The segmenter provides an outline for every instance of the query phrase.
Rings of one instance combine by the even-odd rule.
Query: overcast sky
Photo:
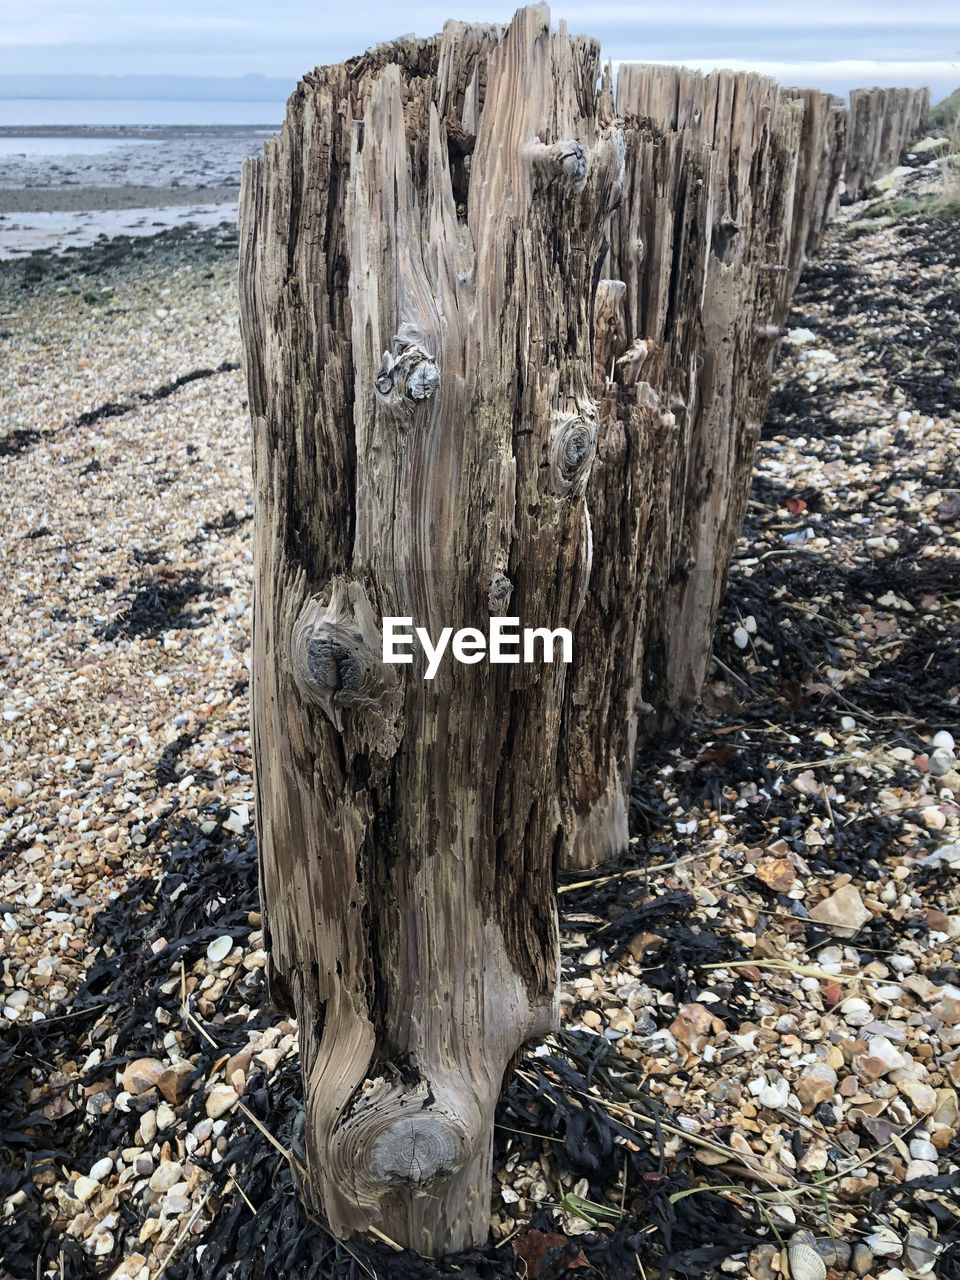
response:
[[[405,4],[386,0],[146,0],[3,0],[0,27],[0,74],[159,74],[233,76],[253,73],[295,79],[312,65],[340,60],[376,42],[402,33],[433,34],[447,17],[505,22],[517,5],[489,0],[413,0]],[[806,0],[785,4],[772,0],[676,0],[627,3],[616,0],[571,0],[551,5],[552,17],[600,37],[604,55],[616,60],[669,61],[704,67],[722,65],[769,71],[780,79],[836,89],[867,83],[934,84],[938,96],[960,83],[960,4],[955,0],[923,0],[923,4],[906,4],[901,0]]]

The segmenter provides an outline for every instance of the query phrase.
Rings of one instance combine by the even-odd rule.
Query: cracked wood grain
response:
[[[573,626],[583,601],[591,558],[585,491],[598,444],[590,330],[609,217],[622,185],[622,139],[608,102],[599,99],[597,42],[550,29],[545,6],[522,9],[508,28],[447,24],[441,36],[379,46],[354,61],[313,71],[291,98],[283,131],[245,171],[241,206],[241,299],[256,484],[253,723],[262,891],[272,996],[298,1014],[307,1108],[308,1193],[340,1236],[378,1229],[401,1244],[432,1254],[483,1241],[488,1229],[494,1105],[508,1064],[523,1043],[555,1025],[559,958],[553,883],[561,831],[557,769],[565,666],[444,666],[429,684],[418,667],[383,668],[378,657],[382,616],[408,616],[435,635],[441,627],[480,626],[508,609],[526,626]]]

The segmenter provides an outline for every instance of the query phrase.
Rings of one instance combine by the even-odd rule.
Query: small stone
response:
[[[874,1232],[866,1236],[864,1241],[875,1257],[900,1257],[903,1247],[900,1237],[889,1227],[882,1226]]]
[[[142,1115],[139,1127],[139,1133],[140,1139],[145,1146],[150,1145],[156,1136],[157,1126],[156,1110],[152,1109]]]
[[[222,1084],[218,1084],[211,1089],[206,1098],[205,1109],[208,1117],[215,1120],[232,1110],[238,1100],[238,1094],[232,1086]]]
[[[908,1276],[916,1278],[930,1274],[934,1270],[941,1247],[935,1240],[918,1230],[909,1230],[903,1253],[903,1266]]]
[[[228,1059],[224,1072],[226,1083],[233,1083],[235,1074],[240,1071],[245,1079],[248,1072],[252,1058],[252,1051],[249,1047],[235,1053]]]
[[[837,1072],[825,1063],[816,1063],[806,1071],[795,1086],[795,1092],[807,1114],[821,1103],[829,1100],[835,1094],[838,1079]]]
[[[952,1027],[960,1025],[960,1001],[953,995],[945,994],[941,1000],[932,1006],[931,1011],[945,1026]]]
[[[128,1063],[121,1077],[122,1088],[131,1095],[138,1096],[143,1094],[156,1087],[160,1076],[164,1073],[164,1064],[155,1058],[144,1057]]]
[[[931,1142],[927,1139],[915,1138],[909,1142],[909,1151],[912,1158],[919,1160],[924,1160],[934,1162],[938,1161],[938,1152]]]
[[[149,1179],[150,1190],[162,1195],[182,1179],[183,1170],[181,1165],[175,1161],[169,1161],[159,1165]]]
[[[822,901],[809,911],[812,920],[843,936],[855,934],[871,917],[871,913],[864,904],[857,888],[851,884],[847,884]]]
[[[879,1179],[877,1174],[871,1171],[864,1175],[851,1175],[840,1179],[838,1186],[838,1192],[841,1198],[847,1201],[857,1201],[863,1199],[879,1187]]]
[[[898,1088],[909,1100],[914,1113],[923,1116],[933,1113],[937,1105],[937,1096],[935,1090],[930,1086],[919,1080],[908,1071],[897,1071],[891,1078]]]
[[[186,1093],[188,1079],[194,1070],[193,1066],[188,1060],[180,1059],[168,1066],[160,1075],[157,1080],[157,1086],[165,1099],[169,1104],[176,1105],[182,1100]]]
[[[935,1096],[935,1107],[933,1113],[933,1121],[938,1126],[949,1128],[955,1134],[960,1126],[960,1112],[956,1090],[947,1088],[936,1089]]]
[[[100,1189],[99,1181],[91,1177],[80,1175],[72,1185],[72,1190],[75,1197],[82,1203],[87,1203]]]
[[[142,1152],[135,1157],[133,1164],[135,1173],[140,1177],[148,1177],[153,1172],[154,1164],[153,1157],[147,1152]]]
[[[213,964],[218,965],[223,961],[233,948],[234,943],[233,938],[229,935],[222,935],[211,941],[206,950],[207,959]]]
[[[796,881],[796,872],[792,863],[787,858],[762,859],[758,862],[755,873],[756,877],[764,884],[776,892],[787,893],[794,885]]]
[[[937,1176],[938,1171],[938,1167],[935,1163],[923,1160],[914,1160],[909,1161],[905,1175],[905,1181],[909,1182],[915,1179]]]
[[[933,777],[940,777],[949,772],[954,768],[957,762],[951,751],[939,748],[929,753],[927,766],[929,774]]]
[[[156,1121],[158,1133],[170,1127],[176,1121],[176,1113],[170,1105],[165,1102],[159,1105],[156,1110]]]
[[[146,1266],[147,1260],[143,1254],[135,1253],[125,1258],[110,1275],[109,1280],[129,1280],[133,1277],[137,1276],[141,1269]]]
[[[94,1240],[94,1254],[97,1256],[106,1256],[112,1253],[115,1247],[115,1239],[111,1231],[107,1230],[103,1230],[95,1235]]]
[[[97,1182],[102,1182],[105,1178],[109,1176],[113,1169],[114,1163],[110,1157],[104,1157],[93,1164],[89,1172],[89,1177]]]
[[[848,1269],[852,1252],[850,1244],[843,1240],[829,1237],[822,1237],[813,1241],[813,1246],[828,1268],[844,1272]]]
[[[872,1268],[873,1256],[868,1246],[861,1242],[854,1245],[851,1257],[850,1268],[856,1276],[861,1278],[867,1276]]]
[[[933,736],[932,745],[935,749],[942,749],[953,754],[956,745],[953,737],[948,731],[940,731]]]
[[[734,631],[733,636],[734,643],[739,650],[746,650],[750,643],[750,635],[746,628],[742,626],[737,626]]]
[[[873,1012],[869,1004],[860,997],[850,997],[842,1002],[839,1008],[839,1013],[849,1025],[856,1027],[862,1026],[872,1020]]]
[[[678,1042],[686,1046],[694,1053],[701,1053],[708,1043],[713,1024],[713,1015],[704,1005],[697,1003],[689,1003],[681,1007],[675,1020],[671,1025],[670,1030]]]
[[[931,1144],[937,1151],[942,1153],[948,1149],[954,1138],[954,1131],[950,1126],[934,1124],[931,1129],[930,1140]]]
[[[865,1130],[881,1145],[887,1145],[895,1134],[899,1136],[901,1127],[892,1121],[883,1117],[871,1117],[859,1112],[857,1117]]]
[[[907,1062],[903,1055],[896,1049],[889,1039],[883,1036],[876,1036],[871,1039],[866,1053],[858,1057],[855,1061],[857,1069],[861,1076],[869,1080],[877,1080],[891,1071],[905,1067]]]
[[[779,1269],[774,1266],[779,1256],[779,1249],[773,1244],[765,1243],[755,1247],[748,1256],[748,1274],[756,1280],[778,1280]]]
[[[581,963],[586,967],[593,968],[599,965],[601,961],[601,950],[598,948],[593,948],[582,956]]]
[[[284,1057],[283,1051],[278,1048],[267,1048],[260,1051],[256,1054],[256,1061],[261,1064],[268,1075],[272,1074]]]
[[[960,841],[941,846],[930,854],[919,860],[920,866],[938,869],[945,864],[949,867],[960,867]]]

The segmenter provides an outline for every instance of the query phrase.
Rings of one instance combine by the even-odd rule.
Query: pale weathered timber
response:
[[[565,749],[569,758],[562,784],[565,864],[587,866],[618,854],[626,844],[628,795],[637,735],[683,719],[696,703],[704,679],[726,566],[743,517],[751,467],[769,387],[775,312],[785,291],[803,103],[781,102],[776,83],[761,77],[720,72],[706,77],[675,68],[621,67],[616,102],[625,125],[626,157],[623,201],[613,220],[610,271],[598,299],[596,376],[601,407],[598,458],[587,489],[594,530],[594,568],[575,638],[576,659],[567,696]]]
[[[803,110],[789,239],[781,292],[774,318],[775,324],[785,324],[792,298],[808,258],[816,251],[826,227],[836,212],[845,160],[846,112],[840,99],[815,89],[787,89],[784,96],[802,103]]]
[[[845,176],[846,194],[853,200],[863,199],[874,181],[894,168],[909,143],[920,136],[929,110],[929,89],[872,88],[852,90],[850,99]]]
[[[434,40],[404,40],[308,75],[290,100],[282,133],[245,172],[241,205],[241,300],[256,479],[253,727],[262,890],[271,993],[298,1015],[306,1102],[307,1191],[340,1236],[374,1230],[430,1254],[478,1242],[487,1236],[494,1105],[509,1061],[526,1039],[549,1031],[557,1015],[558,943],[552,876],[561,838],[557,758],[566,667],[444,664],[431,683],[421,667],[383,665],[381,618],[410,617],[433,635],[509,613],[526,626],[574,626],[590,571],[590,524],[584,495],[596,449],[599,415],[593,391],[591,325],[607,225],[622,182],[622,136],[596,91],[600,53],[594,40],[550,32],[546,7],[523,9],[507,29],[450,23]]]

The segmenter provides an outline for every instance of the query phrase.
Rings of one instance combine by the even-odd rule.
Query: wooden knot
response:
[[[471,1154],[472,1142],[468,1124],[436,1099],[423,1080],[403,1085],[380,1080],[364,1089],[334,1130],[330,1149],[332,1172],[347,1185],[352,1185],[361,1200],[377,1200],[391,1186],[424,1186],[463,1167]]]
[[[436,393],[440,386],[440,374],[434,359],[420,343],[398,336],[394,341],[392,352],[385,351],[375,378],[375,389],[378,401],[391,412],[400,415],[409,415],[417,407]]]
[[[549,445],[549,470],[550,488],[558,496],[564,497],[571,493],[583,493],[596,451],[597,429],[595,422],[582,416],[561,416],[557,415],[551,431]]]
[[[489,612],[495,616],[505,616],[510,606],[513,592],[513,585],[506,575],[497,569],[493,574],[488,594]]]
[[[328,602],[314,596],[306,599],[292,627],[289,648],[289,666],[295,682],[305,701],[320,707],[335,726],[342,731],[342,712],[347,709],[376,709],[370,728],[384,744],[392,735],[384,729],[392,714],[398,691],[398,679],[394,668],[385,666],[382,660],[382,635],[362,585],[335,578],[332,583]]]
[[[582,192],[586,186],[589,168],[586,150],[581,143],[575,140],[563,140],[548,145],[536,139],[524,148],[524,155],[536,173],[547,183],[559,183],[576,193]]]
[[[374,1177],[389,1183],[426,1184],[441,1174],[455,1169],[463,1163],[463,1143],[450,1118],[424,1111],[410,1116],[400,1117],[379,1133],[370,1150],[370,1170]]]

